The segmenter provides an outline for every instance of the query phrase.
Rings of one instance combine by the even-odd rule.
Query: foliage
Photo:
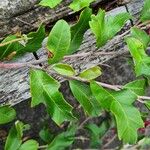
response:
[[[96,0],[73,0],[69,7],[75,11],[78,11],[82,9],[78,22],[71,26],[64,20],[58,20],[52,28],[48,36],[47,46],[48,54],[47,64],[42,66],[37,67],[35,62],[27,67],[31,67],[30,74],[30,90],[32,98],[31,103],[31,108],[41,104],[44,104],[48,114],[57,126],[62,127],[67,121],[68,125],[65,131],[57,135],[52,135],[49,128],[43,128],[38,135],[47,144],[43,146],[48,150],[66,149],[74,142],[77,131],[83,128],[89,131],[91,148],[99,148],[102,144],[102,137],[107,133],[108,129],[106,126],[105,121],[100,125],[92,123],[87,123],[88,118],[98,117],[102,117],[106,112],[110,114],[112,121],[115,117],[115,122],[114,124],[117,128],[117,134],[119,139],[125,143],[134,144],[138,142],[138,130],[144,127],[144,119],[142,118],[142,114],[135,104],[140,102],[150,109],[150,102],[145,100],[149,99],[144,96],[149,85],[150,69],[150,58],[147,52],[147,50],[150,44],[150,36],[147,32],[147,30],[143,30],[143,25],[147,29],[147,24],[149,24],[150,16],[150,0],[145,0],[145,4],[141,12],[140,20],[143,22],[139,25],[131,27],[129,36],[125,37],[125,41],[132,58],[135,70],[135,74],[140,78],[121,86],[115,86],[96,81],[96,78],[100,76],[103,72],[99,66],[94,66],[78,72],[69,64],[62,62],[64,58],[75,57],[74,53],[78,51],[83,40],[84,34],[89,28],[95,36],[96,40],[96,44],[98,48],[103,46],[117,34],[132,17],[129,13],[120,13],[114,16],[107,16],[105,10],[99,9],[97,15],[92,14],[92,9],[88,7]],[[8,35],[0,44],[0,60],[5,61],[22,55],[27,52],[31,53],[36,51],[42,47],[42,43],[45,37],[45,27],[41,24],[37,31],[24,35],[19,34],[13,35]],[[24,141],[23,138],[23,132],[28,127],[20,121],[16,121],[10,130],[10,131],[5,144],[5,150],[23,150],[27,149],[32,150],[36,150],[40,147],[37,141],[31,139]],[[70,103],[63,95],[60,91],[61,84],[57,78],[58,77],[65,78],[69,83],[69,87],[73,96],[81,108],[87,120],[84,120],[80,125],[75,108]],[[5,124],[15,119],[16,115],[14,108],[7,106],[0,106],[0,124]],[[39,5],[52,7],[53,8],[62,2],[62,0],[42,0]],[[144,138],[144,143],[147,143],[148,138]],[[55,80],[53,74],[57,76]]]
[[[150,19],[149,12],[150,14],[150,0],[145,0],[145,3],[142,10],[141,14],[141,18],[140,18],[142,22],[147,21],[149,21]]]
[[[92,17],[92,20],[89,22],[90,26],[91,29],[94,34],[95,34],[97,42],[97,46],[100,47],[106,44],[106,42],[112,38],[116,33],[120,31],[121,27],[122,28],[126,21],[130,19],[131,18],[130,14],[126,13],[121,13],[117,15],[114,17],[110,16],[106,17],[105,15],[105,11],[101,9],[100,9],[97,15],[96,16],[94,15],[90,16]]]
[[[43,25],[40,25],[40,26],[36,32],[32,32],[26,35],[10,35],[4,39],[1,43],[11,42],[5,45],[0,47],[0,60],[7,59],[11,59],[15,56],[21,55],[28,52],[34,52],[38,50],[38,49],[42,47],[42,42],[45,37],[45,29]],[[19,39],[20,39],[19,41],[15,42],[13,41],[18,39]],[[15,55],[12,55],[13,54]]]
[[[8,106],[4,106],[0,107],[0,117],[1,115],[0,120],[0,124],[5,124],[9,122],[10,122],[15,119],[16,115],[16,113],[14,109]]]
[[[49,51],[53,54],[52,57],[53,58],[49,58],[49,62],[50,64],[58,62],[62,59],[65,54],[67,54],[70,44],[71,38],[70,28],[66,21],[62,20],[59,20],[55,25],[51,31],[48,38],[47,47]]]
[[[71,26],[71,41],[70,46],[68,51],[68,55],[69,54],[76,52],[80,46],[82,42],[84,34],[89,28],[89,23],[88,23],[91,19],[92,10],[90,8],[86,8],[81,12],[79,20],[75,25]]]
[[[54,79],[44,72],[40,70],[32,70],[30,74],[31,78],[30,82],[31,88],[32,100],[31,105],[34,106],[35,106],[41,103],[45,104],[47,108],[47,111],[54,121],[59,125],[66,120],[74,120],[73,114],[71,113],[72,109],[72,106],[68,103],[67,103],[63,97],[63,96],[59,91],[60,84]],[[35,81],[39,80],[38,81],[38,82]]]

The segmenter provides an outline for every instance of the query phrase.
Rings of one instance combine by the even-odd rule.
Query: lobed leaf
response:
[[[150,56],[149,58],[145,52],[144,46],[143,43],[142,44],[139,40],[132,37],[128,37],[126,40],[129,50],[133,58],[135,67],[135,72],[137,76],[144,75],[145,75],[149,76],[150,74],[150,69],[149,71],[150,65]]]
[[[137,132],[138,128],[140,128],[144,126],[141,117],[140,113],[132,104],[137,98],[137,96],[131,91],[126,89],[119,91],[109,91],[105,89],[99,85],[95,82],[91,82],[91,89],[93,93],[93,94],[99,102],[101,104],[102,108],[109,110],[113,113],[116,119],[117,124],[118,136],[121,141],[121,139],[126,143],[130,143],[132,144],[136,142],[137,140]]]
[[[106,25],[107,29],[106,32],[107,30],[107,35],[108,39],[111,39],[112,38],[118,33],[128,20],[132,18],[130,14],[128,13],[119,13],[119,14],[113,17],[111,16],[106,17]]]
[[[149,16],[150,12],[150,0],[145,0],[145,2],[141,13],[141,17],[140,18],[142,22],[147,21],[149,21],[150,19],[150,14]]]
[[[88,115],[97,116],[100,114],[101,109],[95,98],[93,97],[90,89],[88,85],[85,84],[78,81],[69,81],[69,84],[72,92],[74,96],[78,101],[80,103],[84,110]]]
[[[117,15],[114,18],[113,16],[105,17],[105,11],[101,9],[100,9],[97,15],[92,15],[91,20],[89,23],[90,25],[90,27],[96,38],[98,48],[99,47],[104,46],[107,42],[107,41],[111,39],[119,32],[126,22],[126,21],[130,19],[131,17],[129,13],[121,13]]]
[[[92,10],[90,8],[86,8],[81,12],[79,20],[76,24],[71,27],[71,42],[68,52],[68,54],[71,54],[77,51],[81,44],[83,39],[84,34],[87,30],[88,28],[89,30],[89,22],[91,19]]]
[[[13,42],[4,46],[0,47],[0,60],[5,59],[11,59],[15,56],[16,56],[29,52],[34,52],[41,48],[42,46],[42,42],[45,37],[45,29],[43,25],[41,25],[36,32],[32,32],[26,35],[21,36],[27,37],[25,38],[27,39],[23,38],[26,40],[24,40]],[[5,38],[2,42],[3,43],[10,41],[12,41],[18,38],[16,35],[9,35],[9,36]]]
[[[126,89],[130,90],[136,94],[136,95],[141,96],[145,94],[146,87],[146,83],[145,79],[140,79],[136,80],[132,82],[126,84],[123,88]]]
[[[137,39],[143,44],[145,49],[146,49],[148,45],[150,42],[150,37],[145,31],[140,29],[136,27],[132,27],[131,31],[131,35],[132,37]]]
[[[7,59],[7,58],[10,54],[14,53],[15,56],[19,50],[24,48],[25,47],[18,42],[14,42],[12,43],[11,43],[7,45],[0,47],[0,60]],[[4,43],[15,40],[16,38],[17,40],[17,36],[13,35],[10,35],[4,39],[1,43]]]
[[[27,36],[29,39],[25,45],[25,47],[23,49],[19,50],[19,53],[23,54],[22,53],[30,52],[34,52],[38,50],[42,47],[42,41],[44,40],[45,36],[45,29],[44,25],[41,24],[37,30],[36,32],[31,32],[28,34],[27,35]]]
[[[150,110],[150,101],[145,101],[145,103],[144,103],[146,107]]]
[[[73,1],[69,6],[72,10],[77,11],[81,10],[82,8],[87,7],[91,4],[90,3],[94,2],[96,0],[73,0]]]
[[[105,11],[101,9],[100,9],[97,15],[96,16],[94,15],[91,16],[91,21],[89,23],[90,27],[96,38],[98,48],[99,47],[100,47],[104,45],[106,43],[107,39],[106,34],[105,35],[106,31],[105,21],[106,23],[105,16]]]
[[[86,129],[89,131],[90,135],[90,147],[93,148],[99,148],[102,143],[103,142],[99,139],[106,133],[107,129],[106,126],[103,122],[102,125],[100,127],[95,124],[91,123],[87,125],[86,124]]]
[[[32,99],[31,106],[35,106],[41,103],[45,104],[46,107],[49,114],[55,122],[59,125],[66,120],[73,120],[75,119],[72,114],[71,112],[72,110],[72,106],[68,103],[67,103],[63,97],[63,95],[59,92],[60,84],[54,79],[50,76],[44,72],[40,70],[31,70],[30,75],[30,81],[31,93]]]
[[[75,135],[77,128],[76,126],[73,126],[71,127],[64,132],[56,136],[53,141],[49,144],[47,150],[57,150],[61,148],[61,150],[64,150],[73,143]]]

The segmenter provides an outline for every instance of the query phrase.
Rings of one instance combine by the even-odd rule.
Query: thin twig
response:
[[[146,96],[139,96],[139,100],[140,99],[150,100],[150,97]]]
[[[43,146],[39,146],[38,149],[44,149],[48,148],[48,145],[41,145]]]
[[[0,62],[0,68],[10,69],[15,68],[30,67],[32,65],[36,65],[47,62],[48,60],[48,58],[43,58],[39,60],[30,61],[30,62],[14,63],[6,63]],[[118,56],[129,51],[125,50],[124,51],[118,52],[100,52],[92,53],[90,52],[78,54],[72,55],[63,56],[65,57],[63,58],[64,60],[67,59],[71,59],[75,58],[74,59],[78,57],[86,57],[91,55],[95,56],[106,55],[111,55]],[[103,65],[105,64],[101,64],[99,65]]]
[[[112,144],[117,137],[117,134],[115,134],[103,147],[103,149],[110,147],[108,146]]]
[[[91,117],[86,118],[79,126],[78,129],[82,129],[85,124],[91,119],[93,118]]]
[[[26,39],[23,37],[15,39],[14,39],[10,41],[2,43],[0,43],[0,47],[10,44],[16,42],[21,41]]]
[[[117,91],[118,91],[123,87],[120,85],[112,85],[100,82],[97,82],[97,84],[101,85],[103,87]]]
[[[87,141],[91,140],[90,139],[83,136],[78,136],[80,137],[75,137],[75,140]]]

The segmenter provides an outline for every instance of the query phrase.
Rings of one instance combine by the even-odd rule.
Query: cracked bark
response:
[[[21,68],[23,69],[0,70],[0,104],[8,103],[14,105],[30,98],[29,85],[29,68]],[[130,80],[134,78],[133,74],[130,67],[127,64],[125,60],[119,57],[112,61],[113,56],[99,56],[95,58],[91,58],[90,56],[85,58],[79,58],[74,60],[70,60],[68,63],[72,65],[76,70],[81,71],[87,68],[98,64],[107,62],[111,64],[112,69],[107,68],[102,77],[101,76],[102,81],[107,82],[114,84],[118,81],[117,84],[121,84]],[[50,16],[49,22],[53,22],[53,21],[68,15],[72,13],[70,9],[67,8],[65,4],[69,3],[71,1],[67,0],[66,1],[59,6],[59,7],[54,10],[49,9],[45,8],[35,7],[35,9],[30,9],[33,7],[23,10],[22,12],[26,12],[25,14],[31,14],[25,17],[24,22],[26,18],[30,24],[38,24],[37,18],[45,16],[49,11],[53,14],[56,14]],[[98,51],[122,51],[125,47],[125,45],[122,38],[118,38],[117,36],[107,43],[105,46],[100,49],[96,49],[95,39],[93,35],[89,29],[85,34],[83,42],[80,48],[79,53],[93,51],[93,52]],[[134,21],[138,18],[139,14],[143,4],[143,1],[139,0],[132,0],[127,6],[128,10],[135,16]],[[7,20],[5,25],[6,27],[6,31],[12,26],[6,23],[7,22],[12,22],[16,20],[16,17],[23,17],[24,15],[20,15],[21,12],[18,11],[17,11],[12,14],[13,18],[9,18],[9,13],[5,15],[5,19],[2,20]],[[127,12],[125,5],[120,7],[116,8],[109,12],[106,13],[109,15],[115,15],[121,12]],[[27,62],[35,59],[32,54],[27,54],[21,58],[14,60],[20,62]],[[43,43],[43,47],[37,52],[40,58],[46,57],[45,54],[45,49],[44,47],[46,40]],[[0,28],[0,35],[3,34],[8,33],[4,30]],[[125,31],[130,25],[129,21],[127,25],[124,29]],[[29,25],[26,25],[21,29],[26,30]],[[38,16],[34,17],[32,13],[33,12]],[[41,9],[42,10],[37,12],[40,14],[35,13],[36,11]],[[122,66],[118,61],[119,62],[123,62]],[[34,19],[32,18],[36,18],[36,22]],[[28,5],[31,2],[29,1]],[[34,1],[35,3],[38,1]],[[8,31],[12,32],[11,30]]]

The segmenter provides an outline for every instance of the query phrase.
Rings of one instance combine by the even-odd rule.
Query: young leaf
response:
[[[146,49],[150,41],[150,36],[144,31],[136,27],[133,27],[131,30],[131,35],[132,37],[137,39],[142,43],[143,43],[145,49]]]
[[[117,124],[118,136],[121,141],[121,139],[126,143],[135,143],[137,140],[137,129],[143,127],[143,121],[142,121],[140,113],[132,104],[137,98],[137,97],[133,92],[129,90],[113,91],[109,91],[103,88],[95,82],[92,82],[91,84],[91,88],[94,95],[101,104],[101,105],[105,107],[102,108],[106,108],[111,111],[114,115],[116,119]]]
[[[33,140],[29,140],[25,142],[20,146],[21,147],[17,150],[38,150],[39,145],[37,141]]]
[[[135,70],[137,76],[144,75],[148,75],[149,77],[150,73],[150,69],[149,71],[150,63],[150,59],[145,52],[144,46],[143,43],[142,43],[137,39],[130,37],[129,36],[126,40],[129,50],[134,60]]]
[[[28,38],[30,38],[25,45],[25,46],[24,48],[19,50],[18,52],[19,54],[22,53],[20,54],[28,52],[34,52],[38,50],[42,47],[42,41],[44,40],[45,36],[45,29],[44,25],[40,25],[40,26],[36,32],[31,32],[28,34],[27,35]]]
[[[116,34],[117,33],[118,33],[128,20],[132,18],[130,14],[128,13],[119,13],[119,14],[113,17],[111,16],[106,17],[106,24],[105,24],[107,29],[106,30],[108,39],[109,39],[113,38]]]
[[[101,9],[100,9],[97,15],[98,16],[92,15],[91,17],[91,21],[89,23],[90,27],[92,31],[96,37],[97,45],[99,47],[103,46],[107,41],[106,33],[105,18],[105,11]]]
[[[70,28],[67,22],[63,20],[59,20],[54,26],[51,31],[48,38],[47,47],[49,51],[53,54],[53,57],[51,58],[49,58],[49,63],[51,64],[59,62],[64,56],[68,51],[70,45],[71,37]]]
[[[95,67],[90,68],[86,70],[85,70],[79,74],[79,77],[89,80],[92,80],[100,76],[101,74],[101,68],[99,66],[95,66]]]
[[[105,133],[107,130],[107,129],[104,123],[102,123],[102,125],[100,127],[95,124],[91,123],[91,124],[86,125],[86,129],[90,132],[90,142],[91,148],[99,148],[102,143],[102,141],[100,139]]]
[[[67,64],[58,63],[60,64],[54,64],[52,67],[53,71],[54,70],[60,74],[68,76],[72,76],[76,75],[76,74],[75,70],[69,65]]]
[[[1,106],[0,109],[0,124],[5,124],[9,122],[10,122],[15,119],[16,115],[16,111],[11,107],[7,106]]]
[[[83,39],[84,34],[87,30],[88,28],[89,30],[89,22],[91,19],[92,10],[89,8],[85,8],[81,13],[79,20],[76,24],[71,27],[71,42],[68,52],[68,54],[71,54],[77,51],[81,44]]]
[[[144,103],[146,107],[150,110],[150,101],[145,101],[145,103]]]
[[[7,45],[0,47],[0,60],[4,59],[5,58],[6,59],[11,53],[15,53],[15,56],[19,50],[25,47],[18,42],[14,42],[12,43],[11,43]],[[1,43],[4,43],[17,39],[17,36],[13,35],[10,35],[4,39]]]
[[[92,31],[96,37],[97,42],[97,46],[100,47],[106,44],[107,41],[113,38],[113,36],[119,32],[124,25],[126,21],[130,19],[131,17],[129,13],[121,13],[115,16],[116,17],[110,16],[106,18],[105,15],[105,11],[101,9],[100,9],[97,15],[92,15],[92,20],[89,22],[90,26],[90,27]]]
[[[48,128],[43,128],[39,133],[40,138],[44,141],[44,142],[49,143],[52,141],[54,134],[53,136],[53,132],[52,134]]]
[[[145,79],[138,79],[140,80],[136,80],[132,82],[128,83],[122,88],[127,89],[128,89],[134,92],[136,95],[141,96],[145,94],[146,84],[146,83]]]
[[[5,144],[5,148],[3,149],[8,150],[18,150],[21,145],[22,141],[23,129],[24,126],[22,122],[18,121],[17,121],[13,127],[11,128]]]
[[[83,108],[85,112],[89,115],[96,116],[100,114],[101,109],[97,102],[96,101],[96,100],[92,95],[91,91],[88,85],[85,84],[78,81],[69,81],[69,84],[72,92],[74,96],[79,102]]]
[[[14,56],[17,56],[23,54],[27,52],[34,52],[38,50],[38,49],[42,47],[42,42],[45,37],[45,29],[43,25],[42,24],[36,32],[32,32],[25,36],[27,36],[27,41],[22,39],[23,40],[19,41],[13,42],[4,46],[0,47],[0,60],[5,59],[3,58],[8,59],[9,59],[10,55],[14,54]],[[15,35],[9,35],[9,36],[5,38],[2,42],[3,43],[17,39],[17,36]],[[24,45],[22,43],[23,41]]]
[[[49,144],[47,150],[57,150],[61,148],[61,150],[64,150],[73,143],[75,135],[77,128],[76,126],[73,126],[71,127],[64,132],[56,136],[53,141]]]
[[[91,3],[95,1],[96,0],[73,0],[73,2],[71,3],[69,7],[73,10],[76,11],[78,11],[85,7],[88,7],[90,4]]]
[[[47,108],[47,110],[49,114],[55,122],[59,125],[66,120],[71,120],[75,119],[72,114],[71,112],[72,110],[72,106],[68,103],[67,103],[63,97],[63,95],[59,92],[60,84],[54,79],[50,76],[44,72],[40,70],[32,70],[30,73],[30,82],[32,99],[31,106],[35,106],[41,103],[45,104]]]
[[[149,16],[150,12],[150,0],[145,0],[145,2],[141,13],[141,17],[140,18],[142,22],[147,21],[149,21],[150,19],[150,14]]]
[[[62,0],[42,0],[39,4],[43,6],[47,6],[51,8],[53,8],[59,4]]]

